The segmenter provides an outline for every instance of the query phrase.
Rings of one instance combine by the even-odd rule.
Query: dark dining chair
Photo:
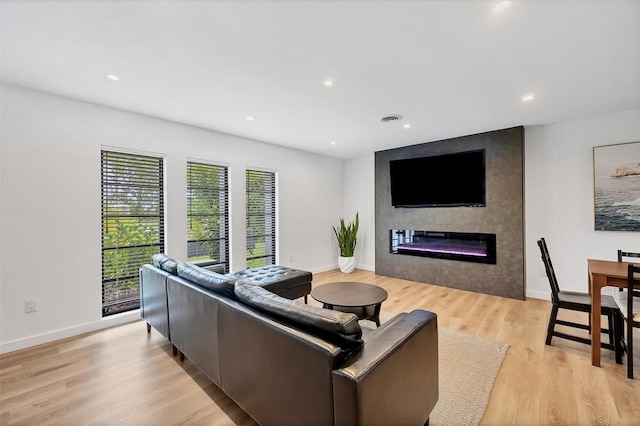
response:
[[[591,339],[556,331],[554,326],[561,325],[591,331],[590,325],[557,319],[558,311],[562,309],[587,313],[591,313],[591,294],[584,292],[573,292],[560,290],[546,243],[545,239],[541,238],[537,243],[541,252],[542,259],[551,288],[552,306],[547,332],[546,345],[551,345],[552,336],[591,345]],[[607,349],[615,351],[616,363],[622,364],[622,335],[623,321],[620,309],[612,296],[602,295],[601,314],[608,317],[608,328],[600,331],[609,335],[609,343],[601,343],[601,347]]]
[[[617,250],[617,261],[620,262],[626,261],[631,262],[640,263],[640,253],[634,252],[626,252],[621,250]],[[619,292],[622,292],[626,290],[623,288],[619,288]]]
[[[636,278],[640,275],[640,265],[628,264],[627,288],[622,292],[617,293],[614,297],[620,309],[622,317],[626,323],[626,334],[627,368],[628,378],[633,379],[633,328],[640,328],[640,278]]]

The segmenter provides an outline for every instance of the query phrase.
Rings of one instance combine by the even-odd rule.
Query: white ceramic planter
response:
[[[353,257],[347,257],[339,256],[338,263],[341,272],[344,273],[350,273],[354,270],[355,266],[355,258]]]

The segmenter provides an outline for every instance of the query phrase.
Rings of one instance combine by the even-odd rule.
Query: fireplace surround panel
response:
[[[524,267],[524,126],[510,128],[375,152],[375,274],[436,285],[523,300],[525,296]],[[426,157],[475,150],[485,150],[485,175],[486,201],[484,206],[438,207],[394,207],[391,202],[390,181],[390,161]],[[486,240],[450,238],[456,234],[495,236]],[[437,179],[417,179],[414,185],[441,185]],[[404,235],[396,235],[395,247],[391,230],[405,231]],[[456,171],[452,169],[449,178],[457,177]]]

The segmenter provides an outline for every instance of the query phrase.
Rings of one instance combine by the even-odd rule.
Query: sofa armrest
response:
[[[333,377],[335,425],[384,424],[425,424],[438,399],[438,347],[437,314],[422,310],[415,310],[410,313],[399,314],[375,332],[350,364],[332,372]]]
[[[225,265],[217,260],[201,260],[203,261],[189,262],[194,265],[208,270],[214,272],[221,274],[226,274]]]
[[[167,278],[170,274],[149,264],[142,266],[139,271],[140,281],[140,314],[147,324],[151,326],[159,332],[165,337],[170,340],[169,321],[169,314],[167,300]]]

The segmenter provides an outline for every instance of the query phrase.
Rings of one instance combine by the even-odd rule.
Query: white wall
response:
[[[527,297],[549,299],[550,289],[546,276],[541,276],[539,272],[544,271],[536,241],[541,237],[546,238],[561,287],[566,290],[587,291],[587,258],[615,259],[617,248],[640,252],[640,232],[616,232],[594,231],[594,217],[592,149],[595,146],[636,141],[640,141],[640,109],[614,114],[544,126],[529,126],[525,128],[525,273]],[[347,161],[345,173],[345,211],[350,214],[357,210],[371,219],[361,225],[360,236],[370,243],[361,245],[357,252],[358,264],[375,265],[374,231],[374,154]]]
[[[138,312],[101,319],[100,192],[100,152],[103,145],[132,151],[165,155],[166,174],[166,252],[179,259],[186,259],[186,159],[197,159],[228,164],[230,169],[231,203],[231,270],[245,268],[245,219],[244,170],[249,166],[278,172],[279,192],[279,263],[317,272],[337,267],[338,252],[331,229],[344,212],[343,179],[343,161],[188,126],[3,84],[2,96],[0,192],[1,196],[0,257],[0,353],[95,329],[139,317]],[[37,313],[24,314],[24,301],[31,298],[39,300]]]
[[[536,242],[542,236],[547,242],[560,287],[566,290],[587,291],[587,258],[594,258],[615,260],[618,249],[640,252],[640,232],[594,231],[593,147],[626,142],[640,141],[640,109],[544,126],[527,127],[525,133],[526,274],[527,292],[529,297],[548,298],[550,291],[548,280],[541,274],[543,266]]]
[[[366,156],[346,161],[345,166],[344,201],[345,221],[353,221],[356,213],[358,211],[360,224],[357,240],[355,255],[357,268],[373,271],[375,270],[375,187],[374,179],[375,163],[374,152]]]

